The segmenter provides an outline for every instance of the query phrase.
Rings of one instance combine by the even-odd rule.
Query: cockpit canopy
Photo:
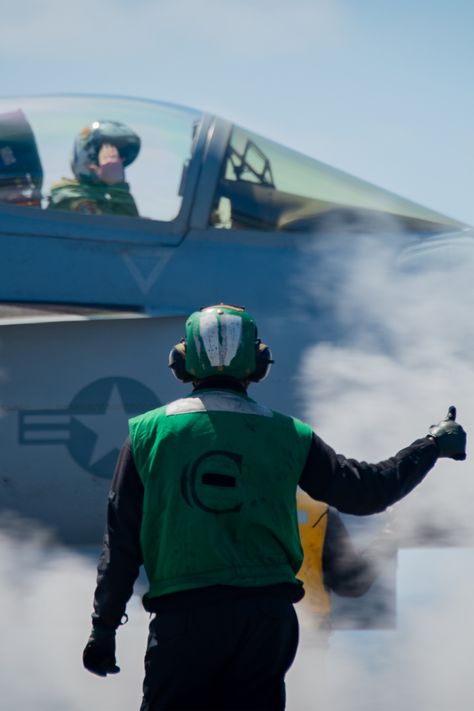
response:
[[[172,221],[179,212],[181,203],[180,184],[184,165],[190,159],[194,128],[202,116],[196,111],[147,101],[97,97],[68,96],[8,99],[0,101],[0,186],[10,185],[10,192],[0,193],[0,201],[25,204],[29,189],[41,194],[34,205],[46,209],[52,206],[52,195],[62,190],[64,201],[58,200],[58,207],[70,210],[79,200],[82,187],[77,185],[71,167],[76,140],[93,129],[95,123],[107,121],[127,126],[141,140],[141,151],[136,160],[124,169],[124,180],[119,181],[122,192],[129,191],[136,205],[137,216],[163,221]],[[95,185],[86,184],[86,198],[93,202]],[[109,143],[120,142],[119,134],[106,137]],[[113,188],[115,183],[103,183]],[[73,197],[66,200],[68,191]],[[78,212],[87,212],[87,206]],[[112,197],[115,190],[108,190]]]
[[[206,124],[207,135],[198,152],[196,138],[203,125],[204,114],[194,110],[151,101],[108,97],[66,96],[0,100],[0,203],[91,214],[99,220],[111,215],[165,222],[174,222],[182,209],[185,183],[193,160],[202,164],[211,160],[219,166],[217,180],[205,184],[209,192],[208,226],[212,229],[253,230],[264,232],[316,233],[357,227],[393,230],[393,225],[418,233],[459,229],[463,224],[383,190],[237,126],[230,126],[224,143],[215,140],[213,130],[221,120],[215,117]],[[84,171],[71,170],[71,162],[77,159],[78,145]],[[193,174],[198,181],[200,171],[195,169]],[[127,150],[135,154],[129,161]],[[191,190],[188,200],[197,194]]]
[[[351,229],[391,231],[395,230],[429,232],[463,227],[461,223],[345,173],[330,166],[236,126],[232,132],[218,189],[215,220],[215,226],[291,232],[347,231]]]

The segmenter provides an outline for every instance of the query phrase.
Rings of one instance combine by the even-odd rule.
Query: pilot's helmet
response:
[[[223,375],[232,377],[239,380],[257,382],[264,379],[268,373],[273,362],[270,350],[258,337],[255,320],[244,308],[223,304],[219,304],[203,308],[191,314],[186,321],[185,338],[170,351],[169,365],[176,377],[185,382],[202,380],[209,377]]]
[[[139,136],[125,124],[117,121],[107,120],[98,120],[84,127],[75,139],[71,164],[72,171],[77,179],[84,178],[94,178],[95,174],[90,169],[90,163],[98,165],[98,153],[103,144],[108,143],[116,147],[122,160],[124,167],[130,165],[138,155],[141,143]]]

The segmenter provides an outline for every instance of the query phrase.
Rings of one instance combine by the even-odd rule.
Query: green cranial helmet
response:
[[[270,348],[257,337],[257,328],[254,320],[244,308],[222,304],[205,307],[191,314],[186,322],[185,337],[170,350],[168,365],[177,379],[184,382],[199,381],[215,376],[222,375],[249,382],[259,382],[267,377],[273,362]]]
[[[185,366],[186,370],[194,379],[199,380],[216,375],[226,375],[242,380],[249,378],[255,373],[256,365],[257,328],[254,319],[241,307],[222,304],[207,307],[191,314],[186,323],[185,341],[186,345]]]

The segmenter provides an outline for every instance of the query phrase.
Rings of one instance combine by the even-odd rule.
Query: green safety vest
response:
[[[144,563],[150,585],[148,596],[154,597],[173,592],[219,584],[248,587],[294,582],[303,559],[297,521],[296,490],[309,450],[312,434],[311,427],[298,420],[273,411],[240,394],[226,390],[206,390],[176,401],[132,419],[129,423],[133,457],[144,487],[141,541]]]

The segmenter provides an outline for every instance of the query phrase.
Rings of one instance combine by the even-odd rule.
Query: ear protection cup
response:
[[[168,365],[177,379],[183,382],[189,382],[193,380],[193,376],[186,371],[186,349],[185,340],[184,338],[172,348],[169,354]]]
[[[264,343],[258,338],[255,344],[255,355],[256,367],[254,372],[248,379],[252,382],[259,382],[263,380],[267,377],[274,362],[269,346]]]

